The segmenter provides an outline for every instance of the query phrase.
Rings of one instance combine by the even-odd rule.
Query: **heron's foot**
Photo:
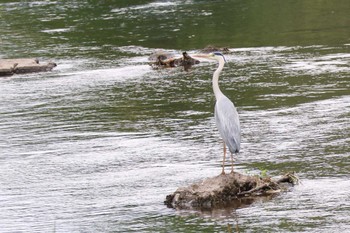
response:
[[[231,174],[235,173],[234,172],[234,167],[232,163],[231,170]]]
[[[225,169],[223,169],[220,175],[226,175],[226,174],[224,170]]]

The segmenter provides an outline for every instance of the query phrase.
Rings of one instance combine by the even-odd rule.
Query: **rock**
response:
[[[292,179],[292,175],[288,174],[281,178],[275,181],[270,178],[263,178],[256,176],[249,176],[234,172],[229,174],[221,175],[203,180],[203,181],[193,184],[187,187],[179,187],[174,193],[167,196],[164,202],[168,207],[179,209],[208,209],[230,205],[234,202],[239,202],[243,204],[252,203],[254,199],[263,196],[272,196],[277,194],[286,189],[286,186],[280,184],[284,182],[295,184],[298,178]]]
[[[158,51],[150,56],[148,60],[153,61],[149,64],[154,68],[156,68],[160,67],[165,68],[183,66],[186,71],[194,65],[200,63],[200,61],[196,59],[193,58],[186,53],[188,52],[183,52],[182,57],[178,58],[176,58],[174,54],[167,53]]]
[[[54,67],[58,66],[55,63],[51,62],[44,64],[40,64],[38,59],[35,59],[32,58],[28,59],[0,59],[0,76],[6,76],[15,74],[19,74],[36,72],[51,71]]]

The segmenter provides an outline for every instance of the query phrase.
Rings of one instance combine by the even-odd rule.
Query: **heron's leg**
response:
[[[223,159],[222,170],[222,174],[225,174],[224,167],[225,167],[226,153],[226,145],[224,141],[223,142],[223,150],[224,154]]]
[[[233,154],[231,153],[230,152],[231,158],[231,173],[234,173],[234,168],[233,170],[234,164],[233,162],[234,162],[233,158]]]

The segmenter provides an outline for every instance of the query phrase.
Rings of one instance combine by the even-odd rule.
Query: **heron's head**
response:
[[[214,53],[204,54],[196,54],[192,55],[192,57],[205,58],[207,59],[220,61],[222,58],[225,63],[226,61],[226,60],[223,54],[219,52],[212,52]]]

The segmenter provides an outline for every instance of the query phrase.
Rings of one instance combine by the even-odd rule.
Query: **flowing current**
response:
[[[268,29],[263,27],[253,35],[247,32],[245,41],[238,32],[245,32],[231,17],[237,17],[245,26],[253,31],[262,18],[255,14],[255,21],[248,21],[245,17],[260,9],[270,12],[278,12],[272,3],[268,9],[242,2],[213,4],[209,1],[141,1],[137,6],[126,3],[98,5],[81,1],[70,3],[43,1],[24,3],[8,1],[0,4],[0,34],[0,58],[39,57],[41,61],[52,60],[59,65],[50,72],[0,77],[0,232],[228,232],[228,224],[234,229],[238,226],[241,232],[350,232],[350,184],[349,180],[350,164],[350,43],[343,42],[344,28],[339,26],[331,32],[329,28],[320,28],[320,41],[312,41],[314,31],[306,30],[300,21],[289,26],[290,14],[279,15],[289,30],[279,29],[278,21],[270,34],[261,33],[261,46],[254,35]],[[187,72],[181,68],[153,69],[148,64],[148,56],[161,48],[170,53],[181,54],[185,48],[189,54],[198,52],[204,43],[229,44],[231,53],[226,55],[227,62],[219,80],[221,91],[235,103],[241,120],[242,136],[241,151],[237,157],[236,171],[247,174],[258,174],[264,171],[273,177],[294,170],[300,178],[301,184],[274,198],[237,209],[228,208],[204,212],[178,211],[166,207],[163,203],[166,196],[180,187],[221,173],[222,146],[214,119],[214,98],[211,86],[211,76],[218,64],[204,61]],[[223,31],[228,25],[219,16],[220,12],[228,17],[233,28],[225,38],[214,32],[214,23]],[[327,11],[323,7],[309,8],[305,5],[303,9],[315,19]],[[347,3],[339,5],[329,17],[341,17]],[[197,26],[191,30],[186,28],[191,18]],[[227,13],[228,5],[235,11],[235,16]],[[284,3],[292,13],[294,6]],[[182,16],[174,22],[174,14]],[[285,37],[292,40],[284,44]],[[272,32],[274,39],[268,37]],[[306,36],[299,40],[301,34]]]

